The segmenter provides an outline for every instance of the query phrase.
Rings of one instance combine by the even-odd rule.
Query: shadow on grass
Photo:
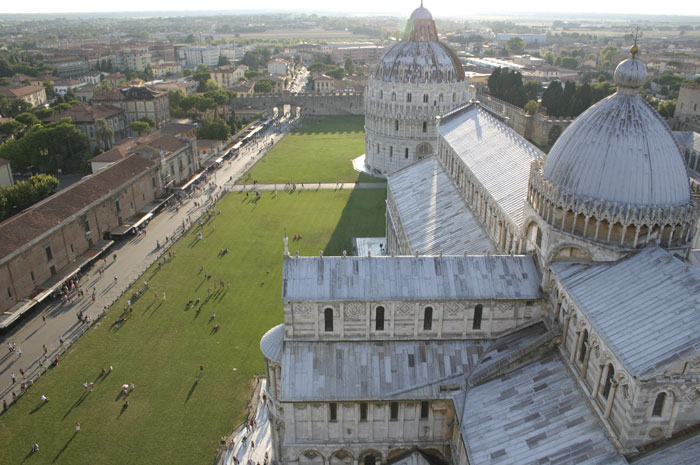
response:
[[[193,394],[198,385],[198,377],[193,383],[189,391],[185,400],[185,403],[187,403]]]
[[[53,459],[52,463],[55,463],[59,458],[62,454],[68,447],[78,433],[78,431],[75,431],[71,437],[66,443],[64,446]]]
[[[43,401],[41,401],[41,403],[33,409],[30,411],[30,415],[35,413],[42,409],[43,407],[47,402]]]
[[[350,255],[354,255],[352,249],[352,239],[356,237],[380,237],[385,236],[385,209],[386,189],[353,189],[344,208],[336,227],[324,249],[324,256],[341,256],[344,249]]]
[[[81,395],[75,403],[69,409],[63,416],[63,420],[77,407],[88,397],[88,392],[86,391],[81,394]]]

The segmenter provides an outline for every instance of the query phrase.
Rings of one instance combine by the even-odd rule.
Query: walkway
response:
[[[235,457],[241,465],[248,465],[250,460],[255,465],[265,463],[265,454],[272,455],[271,428],[267,406],[261,399],[258,401],[255,416],[256,427],[251,430],[248,428],[244,427],[232,438],[233,443],[229,442],[232,446],[226,454],[223,463],[226,465],[236,465]],[[265,392],[266,380],[262,380],[261,383],[260,393]]]
[[[12,401],[12,393],[21,395],[21,383],[32,384],[47,368],[48,362],[64,352],[89,327],[78,320],[77,314],[82,311],[93,322],[139,278],[159,257],[183,230],[184,221],[189,215],[192,225],[206,209],[210,195],[213,201],[224,192],[223,187],[239,178],[292,128],[285,123],[280,131],[270,130],[257,142],[249,144],[236,159],[224,162],[219,169],[210,174],[209,181],[215,186],[193,194],[178,209],[170,208],[155,216],[148,225],[146,234],[127,239],[115,245],[104,262],[100,259],[84,275],[80,286],[85,290],[85,296],[65,305],[58,300],[40,304],[36,311],[6,334],[0,337],[0,344],[4,346],[14,341],[21,350],[22,355],[7,350],[0,358],[0,400]],[[91,294],[95,288],[96,301],[92,303]],[[16,383],[12,384],[11,373],[16,375]],[[103,275],[98,274],[101,266],[106,270]],[[156,248],[157,241],[166,247]],[[25,376],[20,376],[20,369],[25,370]],[[44,344],[48,354],[44,357]],[[60,344],[59,337],[66,341]],[[116,254],[116,261],[111,257]]]
[[[361,189],[382,189],[386,188],[386,182],[348,183],[318,183],[302,183],[296,184],[296,190],[301,191],[305,190],[310,191],[326,190]],[[242,185],[226,184],[227,191],[237,192],[262,190],[260,191],[271,191],[282,190],[289,191],[295,189],[283,184],[253,184]]]

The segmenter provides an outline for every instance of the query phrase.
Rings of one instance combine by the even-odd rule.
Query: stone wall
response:
[[[509,301],[476,300],[470,301],[426,302],[314,302],[285,303],[286,338],[297,340],[352,340],[451,339],[487,339],[504,334],[524,326],[541,317],[542,305],[541,300],[515,300]],[[325,331],[325,309],[331,309],[333,313],[332,331]],[[384,312],[383,324],[377,325],[377,309]],[[480,308],[481,316],[475,324],[475,313]],[[426,308],[428,310],[430,322],[426,324]]]
[[[565,128],[569,126],[573,121],[572,119],[561,119],[557,120],[549,119],[541,115],[530,115],[522,109],[518,107],[490,96],[486,93],[478,92],[477,97],[482,106],[501,114],[507,118],[506,123],[522,136],[540,146],[550,146],[554,144]]]
[[[285,105],[302,108],[302,114],[314,116],[349,115],[364,115],[364,94],[352,92],[306,93],[295,93],[284,92],[280,93],[250,94],[239,94],[233,101],[232,106],[234,110],[252,109],[260,109],[271,115],[273,108]]]

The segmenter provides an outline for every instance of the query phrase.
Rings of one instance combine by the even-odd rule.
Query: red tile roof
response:
[[[93,123],[101,119],[110,118],[124,113],[124,110],[110,105],[100,105],[96,106],[84,105],[77,105],[65,111],[57,113],[45,119],[45,121],[58,121],[63,118],[71,118],[73,122],[79,123]]]
[[[137,155],[132,155],[56,193],[18,214],[0,223],[0,235],[3,239],[0,243],[0,261],[6,257],[60,224],[71,216],[78,213],[89,205],[106,197],[119,187],[157,163]]]

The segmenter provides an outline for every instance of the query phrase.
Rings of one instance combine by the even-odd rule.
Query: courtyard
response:
[[[335,117],[311,118],[303,119],[300,125],[284,138],[240,180],[238,184],[252,184],[254,180],[262,184],[284,184],[288,182],[303,183],[334,182],[385,182],[385,179],[375,178],[354,170],[352,160],[365,153],[364,116],[337,116]]]
[[[264,332],[282,321],[281,282],[284,231],[288,233],[291,253],[298,249],[301,255],[338,254],[351,249],[352,236],[384,236],[384,189],[315,191],[307,190],[264,192],[258,201],[242,192],[225,195],[202,226],[198,223],[164,255],[159,264],[153,265],[89,332],[0,418],[0,439],[5,446],[0,454],[0,463],[136,463],[211,464],[215,456],[219,437],[228,435],[244,418],[254,376],[265,371],[258,341]],[[39,453],[29,453],[34,442],[40,445]],[[290,239],[296,234],[303,236],[299,241]],[[132,311],[126,310],[130,297]]]

